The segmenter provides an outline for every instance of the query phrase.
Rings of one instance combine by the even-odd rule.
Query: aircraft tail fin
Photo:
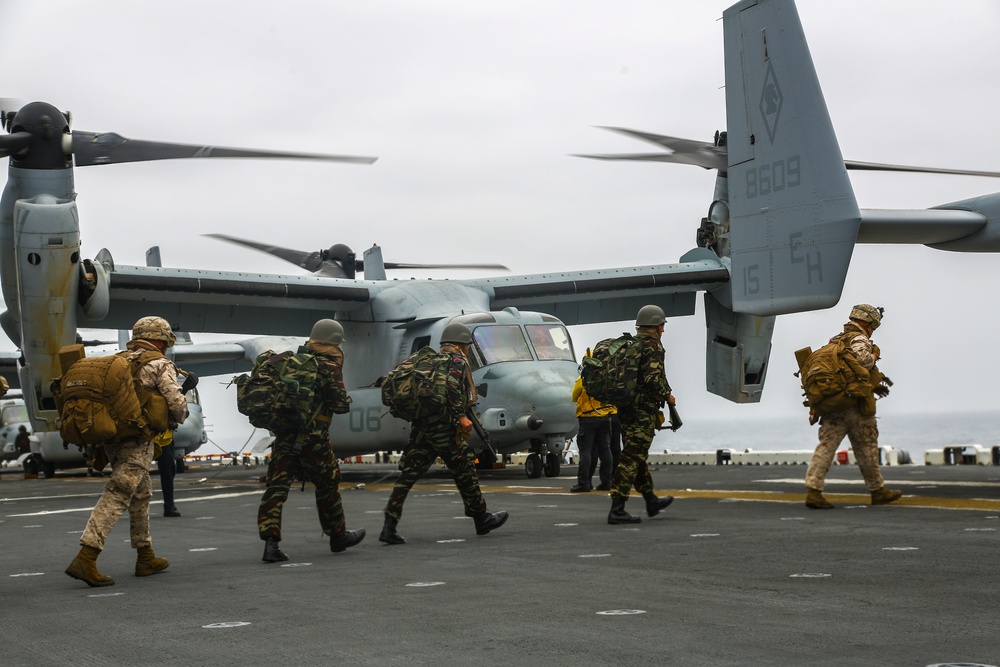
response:
[[[730,245],[732,264],[728,294],[714,294],[736,313],[764,316],[831,307],[839,302],[860,223],[860,214],[794,2],[790,0],[745,0],[724,11]]]

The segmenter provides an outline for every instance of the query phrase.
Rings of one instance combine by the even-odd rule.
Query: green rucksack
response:
[[[237,388],[237,407],[240,413],[246,415],[253,426],[277,433],[283,433],[300,430],[307,426],[316,418],[322,406],[315,393],[315,385],[318,373],[318,363],[314,355],[301,352],[293,353],[289,351],[278,353],[269,350],[257,356],[252,372],[233,378]]]
[[[425,420],[446,416],[448,407],[447,382],[451,356],[439,353],[429,346],[425,346],[388,373],[382,381],[381,388],[382,402],[394,417],[408,421]]]
[[[599,341],[591,353],[584,357],[580,370],[583,387],[589,396],[603,403],[619,406],[629,406],[634,402],[638,382],[641,351],[641,346],[631,334],[623,333],[621,337]]]
[[[839,412],[858,404],[858,402],[871,396],[872,388],[869,370],[862,366],[850,349],[850,336],[837,335],[828,344],[806,355],[798,373],[805,398],[804,405],[817,415],[824,415]]]

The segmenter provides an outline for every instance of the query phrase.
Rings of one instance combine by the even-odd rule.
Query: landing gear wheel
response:
[[[543,467],[541,457],[535,453],[530,453],[525,460],[525,471],[528,478],[539,478],[543,471]]]
[[[48,461],[42,461],[42,473],[43,477],[47,479],[55,477],[56,471],[56,467],[54,462]]]
[[[175,471],[177,473],[184,473],[187,469],[187,465],[185,459],[181,458],[176,460]]]
[[[561,463],[560,457],[558,454],[549,452],[546,457],[545,468],[544,472],[546,477],[555,477],[559,476]]]
[[[22,464],[26,475],[32,475],[37,477],[41,469],[42,468],[35,455],[25,458]]]

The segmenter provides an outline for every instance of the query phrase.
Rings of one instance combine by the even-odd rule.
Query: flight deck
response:
[[[607,493],[568,493],[576,470],[566,467],[561,477],[528,479],[520,467],[483,472],[480,479],[491,511],[508,510],[511,518],[500,530],[479,538],[444,467],[435,467],[412,491],[398,529],[408,543],[391,547],[376,540],[396,468],[392,464],[343,465],[342,495],[349,528],[367,528],[367,540],[344,553],[332,554],[317,525],[312,486],[294,487],[285,508],[282,547],[291,558],[286,564],[263,564],[255,522],[264,467],[194,465],[175,481],[180,518],[163,518],[156,478],[151,527],[156,553],[172,561],[169,569],[153,577],[133,577],[135,553],[128,545],[127,514],[117,524],[100,559],[101,571],[117,580],[116,586],[92,589],[64,575],[103,480],[79,475],[27,481],[9,473],[0,476],[0,583],[5,665],[321,664],[326,665],[865,665],[1000,664],[996,567],[1000,543],[1000,469],[990,466],[884,466],[888,486],[905,490],[906,496],[891,506],[871,507],[856,466],[834,466],[825,493],[838,509],[818,512],[803,506],[805,466],[659,465],[652,471],[659,492],[676,496],[674,504],[654,519],[646,518],[641,500],[632,498],[625,509],[644,518],[639,525],[609,526]]]

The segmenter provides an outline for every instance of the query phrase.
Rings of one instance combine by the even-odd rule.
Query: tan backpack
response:
[[[167,429],[169,417],[166,401],[159,393],[142,386],[138,378],[139,369],[151,360],[162,356],[159,352],[145,351],[125,351],[109,356],[78,359],[67,368],[62,377],[53,381],[52,391],[59,414],[59,432],[65,442],[80,445],[95,445],[135,438],[144,440]]]
[[[73,363],[60,379],[53,381],[53,393],[59,413],[59,432],[64,441],[79,445],[95,445],[141,435],[147,426],[134,385],[131,364],[122,356],[112,356],[84,358]]]
[[[799,362],[799,372],[794,374],[799,377],[805,398],[804,405],[810,408],[810,412],[820,416],[843,411],[872,396],[873,389],[869,370],[860,364],[850,349],[851,336],[837,335],[828,344],[815,351],[805,348],[796,352],[796,357]]]

